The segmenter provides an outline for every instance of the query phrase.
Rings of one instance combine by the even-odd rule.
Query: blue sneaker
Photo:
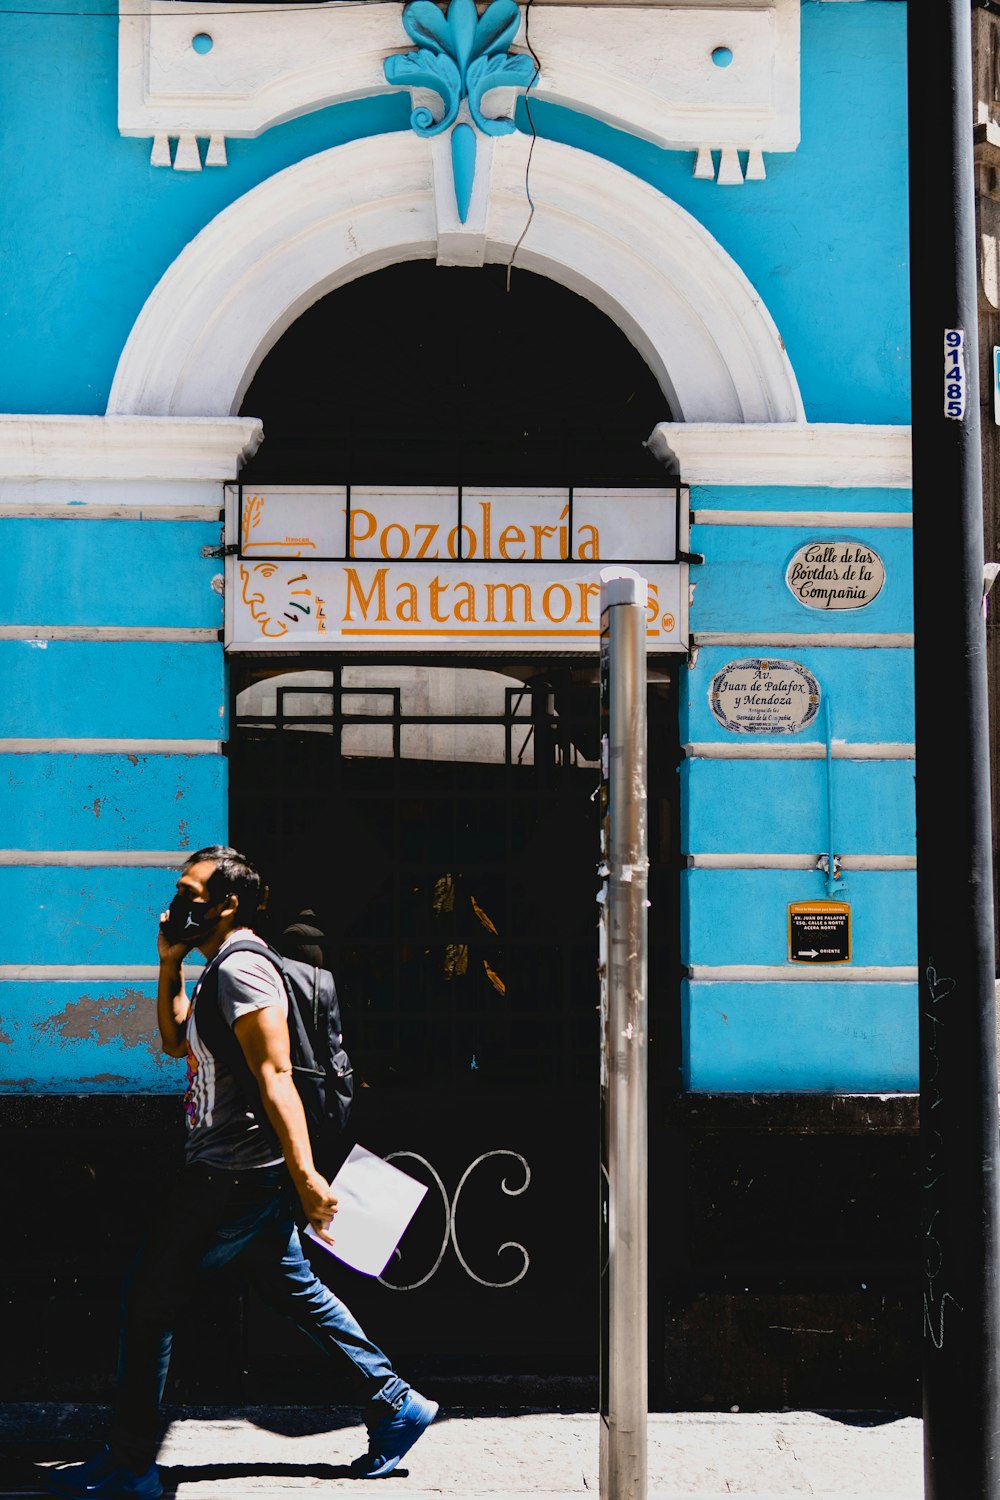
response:
[[[91,1496],[96,1500],[156,1500],[164,1494],[157,1467],[155,1463],[140,1474],[115,1463],[106,1444],[94,1457],[84,1462],[47,1470],[40,1475],[42,1486],[51,1493],[73,1500],[87,1500]]]
[[[429,1401],[411,1389],[398,1411],[391,1410],[369,1430],[369,1451],[352,1464],[352,1471],[357,1477],[373,1479],[387,1476],[395,1469],[400,1460],[435,1418],[439,1410],[438,1403]]]

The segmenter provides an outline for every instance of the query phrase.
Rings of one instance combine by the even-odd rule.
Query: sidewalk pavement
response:
[[[766,1500],[818,1495],[828,1500],[922,1500],[921,1422],[915,1418],[890,1419],[793,1413],[649,1414],[649,1500],[714,1499],[738,1495]],[[356,1409],[274,1408],[175,1409],[160,1461],[167,1495],[182,1500],[289,1500],[306,1492],[358,1497],[358,1481],[347,1476],[346,1465],[367,1446]],[[599,1417],[591,1411],[518,1409],[485,1413],[446,1408],[388,1483],[390,1500],[425,1500],[446,1495],[454,1500],[562,1500],[566,1496],[598,1495]],[[33,1464],[71,1461],[89,1454],[100,1441],[107,1412],[97,1406],[11,1405],[0,1411],[0,1437],[6,1457],[0,1480],[0,1496],[37,1494]]]

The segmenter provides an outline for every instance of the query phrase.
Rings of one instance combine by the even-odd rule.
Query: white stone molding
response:
[[[785,965],[716,965],[691,964],[688,970],[690,980],[694,982],[715,983],[745,982],[750,983],[795,982],[811,983],[828,982],[855,983],[914,983],[919,979],[917,966],[895,966],[800,964],[789,963]]]
[[[68,867],[77,868],[156,868],[180,869],[190,857],[191,850],[38,850],[0,849],[0,868]]]
[[[183,418],[119,415],[108,416],[0,415],[0,481],[113,479],[118,480],[232,480],[242,463],[254,453],[262,438],[261,422],[248,418],[187,417]]]
[[[688,868],[719,870],[786,870],[809,871],[825,868],[826,856],[814,854],[762,853],[694,853],[684,856]],[[916,856],[885,854],[847,854],[835,856],[842,871],[914,871],[917,867]]]
[[[290,325],[316,300],[355,278],[401,261],[438,256],[453,264],[459,228],[450,228],[442,247],[433,168],[430,144],[409,131],[370,137],[331,149],[289,167],[235,201],[196,236],[161,277],[136,321],[118,365],[109,401],[108,414],[225,415],[235,412],[261,360]],[[506,263],[519,244],[515,265],[550,277],[592,301],[625,332],[656,376],[675,414],[685,421],[728,423],[801,423],[803,410],[796,379],[777,329],[759,296],[738,265],[690,214],[652,187],[617,166],[574,148],[538,138],[531,160],[532,219],[524,185],[530,138],[516,133],[494,142],[487,211],[485,260]],[[483,233],[477,217],[464,230],[473,241]]]
[[[825,759],[828,752],[825,743],[817,741],[798,743],[789,741],[767,742],[710,741],[706,742],[689,742],[682,747],[687,758],[731,760],[818,760]],[[834,741],[831,748],[833,759],[865,761],[915,760],[915,745],[911,743],[866,743]]]
[[[222,755],[224,742],[210,739],[149,739],[61,738],[0,738],[0,754],[60,754],[81,755],[99,754],[137,756],[162,755]]]
[[[662,462],[676,456],[684,483],[709,484],[909,488],[912,482],[912,462],[909,427],[888,425],[779,423],[727,425],[692,420],[657,424],[647,445]]]
[[[764,177],[763,151],[794,151],[799,139],[799,50],[800,0],[684,0],[674,4],[533,5],[530,40],[542,67],[532,95],[563,104],[669,148],[701,151],[697,175],[714,176],[713,150],[721,156],[719,182],[743,183],[738,151],[748,152],[747,179]],[[410,47],[401,23],[402,4],[269,6],[212,4],[204,0],[129,0],[122,4],[119,25],[119,128],[122,134],[152,139],[152,165],[171,166],[170,138],[181,142],[172,159],[176,170],[201,170],[196,137],[212,139],[205,166],[225,164],[225,137],[254,137],[275,124],[331,104],[389,91],[382,72],[385,58]],[[191,44],[198,33],[212,37],[211,51],[199,54]],[[711,54],[720,47],[732,52],[730,66],[717,66]],[[513,51],[525,51],[523,24]]]
[[[915,636],[911,633],[794,632],[796,633],[704,631],[692,635],[692,643],[697,647],[721,646],[754,649],[805,649],[827,647],[858,649],[913,649]]]
[[[846,530],[859,528],[912,529],[913,521],[911,512],[741,510],[697,509],[692,512],[692,524],[710,526],[741,527],[788,527],[814,529],[821,528]]]

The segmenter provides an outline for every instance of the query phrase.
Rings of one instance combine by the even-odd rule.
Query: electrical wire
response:
[[[530,40],[530,14],[533,0],[526,0],[524,17],[525,37],[525,45],[535,65],[535,75],[524,94],[525,109],[531,130],[531,142],[525,167],[525,193],[529,206],[529,213],[522,232],[512,251],[506,270],[506,292],[510,292],[512,271],[515,259],[528,232],[535,214],[535,206],[530,189],[530,171],[532,158],[537,138],[537,133],[531,109],[530,92],[540,76],[541,63]]]

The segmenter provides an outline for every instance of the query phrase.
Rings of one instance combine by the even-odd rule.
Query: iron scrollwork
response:
[[[486,1161],[501,1157],[511,1157],[523,1171],[523,1181],[520,1186],[509,1187],[506,1175],[501,1179],[501,1191],[508,1196],[517,1197],[524,1193],[531,1183],[531,1172],[527,1160],[517,1152],[505,1149],[495,1149],[480,1155],[464,1170],[452,1198],[435,1168],[420,1154],[406,1149],[390,1153],[384,1159],[390,1161],[406,1158],[421,1163],[430,1174],[442,1199],[445,1225],[439,1251],[431,1269],[418,1280],[408,1283],[398,1283],[387,1280],[384,1275],[378,1278],[381,1283],[392,1290],[409,1291],[425,1285],[438,1271],[444,1259],[450,1242],[463,1269],[470,1278],[480,1285],[495,1289],[504,1289],[514,1286],[524,1278],[530,1266],[530,1257],[524,1246],[515,1241],[505,1241],[497,1250],[498,1257],[508,1249],[519,1251],[522,1257],[522,1265],[517,1274],[506,1280],[494,1281],[479,1275],[468,1263],[459,1244],[457,1228],[457,1217],[462,1192],[472,1174]],[[397,1259],[401,1258],[398,1249],[395,1253]]]

